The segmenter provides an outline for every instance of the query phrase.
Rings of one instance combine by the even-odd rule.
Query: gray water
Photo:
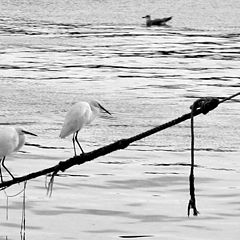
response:
[[[239,91],[240,87],[240,43],[240,4],[238,0],[222,1],[142,1],[125,0],[115,1],[64,1],[0,1],[0,124],[18,125],[38,134],[38,138],[29,137],[23,151],[9,157],[6,164],[17,176],[53,165],[72,156],[71,138],[62,140],[58,137],[66,112],[73,103],[80,100],[96,98],[113,114],[111,118],[101,117],[82,130],[80,140],[86,152],[119,139],[137,134],[189,112],[189,107],[197,98],[206,96],[227,97]],[[85,165],[69,170],[65,178],[56,180],[55,192],[51,200],[45,197],[44,179],[33,181],[33,186],[29,186],[29,203],[28,222],[30,226],[27,234],[32,237],[42,232],[46,238],[58,239],[87,237],[93,239],[114,239],[124,235],[152,235],[148,238],[174,239],[171,229],[176,227],[177,234],[189,228],[185,214],[185,209],[188,196],[187,189],[188,168],[181,166],[189,162],[190,140],[190,121],[185,122],[131,145],[128,149],[118,152]],[[204,218],[222,218],[218,224],[235,222],[236,216],[239,222],[239,206],[235,217],[229,217],[233,212],[231,203],[239,201],[236,196],[228,192],[234,189],[239,192],[239,165],[238,161],[239,147],[239,97],[220,105],[217,109],[205,116],[200,116],[195,119],[196,149],[196,156],[201,174],[202,199],[199,203],[206,213],[200,223],[195,226],[195,234],[207,239],[201,228],[207,230],[209,239],[225,237],[218,229],[211,230]],[[21,209],[21,197],[12,200],[9,211],[15,216],[6,221],[1,217],[0,228],[0,237],[18,239],[20,217],[16,214]],[[150,14],[154,17],[174,16],[168,26],[146,28],[142,16]],[[179,207],[180,211],[169,209],[165,197],[158,199],[155,204],[156,191],[163,191],[165,195],[172,191],[169,181],[176,187],[171,197],[180,201],[171,203],[172,208]],[[216,201],[222,201],[223,207],[208,209],[204,203],[215,190],[226,197],[214,198],[213,207]],[[229,239],[236,239],[237,233],[230,226],[225,232]],[[75,219],[74,223],[85,222],[78,232],[68,220]],[[1,216],[5,213],[5,197],[4,193],[1,197]],[[147,233],[132,233],[130,229],[142,229],[143,225]],[[160,208],[159,215],[155,216],[155,208]],[[223,189],[216,189],[220,181]],[[165,234],[158,225],[164,225]],[[59,216],[65,216],[64,224]],[[214,190],[208,186],[212,181]],[[161,185],[158,181],[167,183]],[[100,226],[94,224],[100,221]]]

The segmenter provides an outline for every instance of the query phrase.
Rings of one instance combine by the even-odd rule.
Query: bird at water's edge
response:
[[[11,173],[6,167],[4,163],[6,156],[10,155],[13,152],[17,152],[25,143],[25,134],[33,135],[34,136],[38,136],[30,132],[26,131],[21,128],[17,128],[9,126],[1,126],[0,129],[0,174],[1,180],[3,183],[2,171],[1,167],[2,167],[8,172],[10,176],[14,179],[14,177]]]
[[[110,115],[112,114],[106,110],[98,101],[94,100],[93,100],[88,103],[89,102],[81,102],[75,103],[67,113],[65,119],[60,135],[60,138],[64,138],[72,134],[73,134],[73,139],[72,137],[75,157],[76,155],[76,148],[75,144],[76,142],[78,146],[83,154],[84,152],[79,142],[77,137],[79,132],[85,125],[89,124],[99,115],[102,110]]]
[[[167,17],[159,19],[154,19],[152,20],[150,15],[147,15],[141,18],[146,18],[146,26],[150,27],[150,26],[154,25],[157,26],[161,26],[166,25],[166,23],[172,19],[172,15],[171,17]]]

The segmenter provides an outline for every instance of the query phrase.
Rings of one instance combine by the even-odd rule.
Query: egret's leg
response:
[[[12,178],[15,179],[11,172],[10,172],[4,164],[5,157],[3,157],[2,161],[2,165]]]
[[[77,136],[79,131],[77,131],[75,136],[75,140],[77,143],[83,154],[84,154],[84,152],[78,140]]]
[[[2,166],[2,162],[3,158],[1,159],[0,160],[0,172],[1,182],[3,182],[2,169],[1,171]]]
[[[75,155],[73,156],[76,156],[76,152],[75,141],[75,135],[74,137],[75,133],[74,132],[72,140],[73,141],[74,153]]]

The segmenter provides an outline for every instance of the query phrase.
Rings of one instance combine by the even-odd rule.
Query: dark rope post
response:
[[[194,174],[194,112],[200,109],[203,114],[207,114],[210,110],[212,110],[218,106],[220,102],[218,98],[206,97],[205,98],[201,98],[195,101],[191,107],[191,156],[191,166],[189,178],[189,183],[190,199],[188,205],[188,217],[190,214],[190,209],[193,209],[193,215],[196,217],[199,213],[196,207],[195,189],[195,185],[194,183],[195,179]],[[232,96],[232,97],[237,95],[236,94]],[[224,102],[225,100],[221,101]]]

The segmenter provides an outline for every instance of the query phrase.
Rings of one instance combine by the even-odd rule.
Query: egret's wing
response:
[[[81,103],[78,103],[74,105],[67,114],[59,137],[64,138],[80,130],[84,125],[88,123],[88,117],[90,110],[91,112],[89,105]]]
[[[18,135],[15,129],[15,128],[6,126],[8,127],[1,127],[0,130],[0,158],[7,155],[11,154],[18,145],[19,144],[19,140]]]

